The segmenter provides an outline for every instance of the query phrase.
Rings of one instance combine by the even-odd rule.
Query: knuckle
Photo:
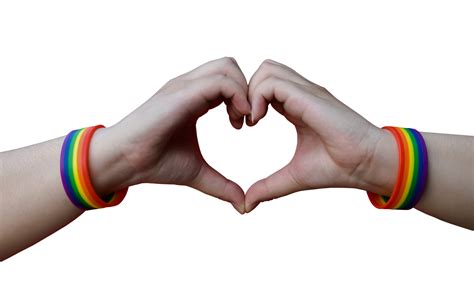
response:
[[[181,79],[183,78],[179,76],[174,78],[173,78],[167,81],[163,86],[164,89],[168,89],[182,86],[183,79]]]
[[[264,60],[261,64],[260,67],[261,70],[268,70],[270,69],[272,65],[269,59]]]
[[[236,63],[235,59],[232,57],[230,57],[226,56],[228,57],[224,57],[220,59],[221,64],[225,66],[232,65]]]
[[[275,63],[275,61],[271,59],[266,59],[262,62],[268,65],[271,65],[269,64],[274,65]]]
[[[175,82],[176,84],[177,78],[176,76],[175,78],[173,78],[167,81],[164,86],[167,87],[172,86]]]
[[[261,64],[258,70],[261,71],[262,75],[265,77],[267,77],[273,74],[274,74],[275,66],[274,62],[272,60],[268,59],[265,59]]]
[[[321,94],[321,96],[323,96],[327,98],[333,98],[332,94],[331,94],[327,88],[320,86],[318,86],[319,94]]]

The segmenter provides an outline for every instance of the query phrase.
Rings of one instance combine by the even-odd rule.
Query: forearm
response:
[[[0,154],[0,196],[1,200],[0,207],[0,261],[32,245],[61,228],[79,216],[82,212],[71,203],[64,192],[59,171],[59,163],[61,147],[64,137]]]
[[[474,148],[473,143],[474,137],[467,136],[427,133],[422,133],[428,150],[428,177],[424,194],[416,206],[417,209],[442,220],[473,230],[474,226]],[[385,133],[382,138],[378,141],[366,173],[365,180],[359,188],[378,193],[389,195],[394,185],[396,178],[396,172],[398,165],[397,150],[395,141],[389,133]]]
[[[474,148],[473,143],[474,137],[428,133],[422,133],[427,145],[429,161],[429,167],[428,180],[425,192],[422,198],[419,202],[416,208],[430,215],[445,221],[474,230]]]
[[[0,261],[34,244],[63,227],[79,216],[83,211],[75,207],[68,198],[63,188],[59,169],[61,149],[64,137],[0,154]],[[127,179],[128,171],[115,146],[117,145],[112,136],[105,128],[97,131],[91,143],[89,161],[92,181],[95,188],[99,194],[104,195],[111,192],[121,186],[127,185]]]

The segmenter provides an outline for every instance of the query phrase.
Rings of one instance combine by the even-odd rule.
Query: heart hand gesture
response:
[[[395,168],[383,165],[384,171],[374,171],[372,162],[373,152],[378,151],[377,144],[385,137],[384,144],[395,146],[389,135],[369,122],[331,95],[326,89],[309,81],[288,67],[270,60],[265,61],[253,76],[248,86],[244,75],[233,58],[223,58],[205,64],[170,81],[149,100],[116,125],[104,130],[96,136],[96,142],[100,142],[101,136],[107,134],[121,147],[117,150],[97,152],[98,157],[114,151],[118,151],[121,155],[108,159],[122,159],[125,164],[121,174],[111,174],[117,177],[106,181],[95,181],[99,185],[108,182],[108,191],[113,191],[122,186],[143,183],[153,183],[186,185],[231,203],[240,213],[251,212],[260,202],[280,197],[297,191],[328,187],[351,187],[388,192],[394,180],[385,178],[393,175]],[[227,105],[227,110],[231,124],[237,129],[241,128],[245,117],[249,126],[256,125],[265,115],[269,104],[292,123],[297,130],[298,140],[295,155],[289,164],[272,175],[251,185],[246,195],[239,185],[227,179],[205,162],[200,150],[196,133],[196,123],[199,117],[223,102]],[[92,171],[105,171],[93,166]],[[119,181],[124,174],[126,181]]]
[[[177,184],[189,186],[230,203],[242,214],[253,210],[259,203],[303,190],[331,187],[345,187],[358,188],[388,196],[398,181],[398,149],[404,147],[415,152],[414,146],[399,145],[389,132],[376,127],[338,100],[322,87],[309,81],[288,67],[270,60],[265,61],[253,76],[249,84],[233,58],[223,58],[205,64],[170,81],[146,102],[114,126],[97,130],[84,150],[85,138],[74,137],[75,143],[69,151],[67,161],[76,161],[81,150],[81,164],[88,155],[88,167],[81,166],[81,174],[69,164],[67,172],[80,183],[70,182],[71,187],[81,187],[81,180],[90,173],[93,191],[103,197],[126,187],[141,183]],[[58,163],[64,164],[61,144],[71,147],[71,138],[63,137],[40,144],[0,154],[0,196],[3,202],[0,209],[5,225],[0,227],[0,234],[3,238],[0,253],[0,261],[34,244],[79,216],[84,210],[75,206],[64,193],[63,170],[58,174]],[[295,126],[297,133],[297,147],[293,158],[287,165],[271,175],[253,184],[245,194],[241,187],[212,168],[204,159],[201,153],[196,132],[196,122],[203,114],[222,103],[226,104],[231,125],[239,130],[245,121],[251,127],[265,116],[269,104]],[[474,229],[472,182],[472,137],[424,133],[430,157],[426,191],[416,208],[438,218],[470,229]],[[400,165],[402,176],[415,175],[405,160],[405,166]]]

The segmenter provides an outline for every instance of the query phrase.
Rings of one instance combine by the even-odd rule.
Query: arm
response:
[[[249,101],[252,107],[251,118],[246,120],[249,125],[254,125],[266,114],[268,103],[295,125],[298,139],[295,155],[287,166],[251,186],[246,195],[246,212],[253,210],[260,202],[269,200],[302,190],[332,187],[351,187],[389,195],[396,180],[398,161],[396,142],[388,132],[376,127],[331,95],[326,89],[311,82],[284,65],[267,59],[260,67],[249,82]],[[416,208],[435,217],[474,230],[473,151],[473,137],[423,133],[428,148],[429,168],[428,182],[423,196]]]
[[[468,136],[428,133],[422,133],[428,149],[429,165],[429,170],[426,188],[422,198],[418,203],[415,208],[425,213],[445,221],[474,230],[474,137]],[[394,178],[386,178],[380,173],[387,167],[396,168],[398,164],[395,143],[391,135],[384,135],[375,147],[373,156],[364,169],[366,173],[360,178],[366,181],[360,186],[362,189],[389,193],[395,182]]]
[[[238,185],[227,179],[210,166],[203,158],[198,143],[195,127],[197,120],[209,110],[225,101],[231,124],[237,129],[241,128],[244,116],[250,112],[250,106],[247,101],[247,83],[235,60],[228,58],[222,58],[205,64],[170,81],[145,103],[114,126],[97,131],[91,142],[89,158],[90,170],[93,186],[98,193],[103,196],[124,187],[142,183],[176,184],[189,186],[205,193],[229,202],[240,212],[244,213],[244,192]],[[57,139],[28,147],[0,154],[0,261],[5,259],[37,242],[58,230],[83,213],[71,203],[63,190],[59,169],[59,159],[64,136]]]
[[[82,214],[83,211],[75,207],[66,196],[61,181],[59,170],[59,159],[64,136],[53,140],[0,154],[0,255],[0,261],[32,245],[63,227]],[[125,180],[130,179],[131,172],[125,161],[115,150],[106,149],[114,146],[110,133],[112,129],[101,129],[94,136],[90,149],[90,163],[94,186],[101,196],[105,196],[107,192],[111,192],[120,187],[129,185]]]

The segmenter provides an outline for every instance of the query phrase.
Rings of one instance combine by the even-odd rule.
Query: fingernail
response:
[[[245,213],[245,205],[240,204],[240,205],[237,204],[233,202],[231,202],[232,205],[241,215]]]
[[[250,213],[251,211],[252,206],[249,204],[245,206],[245,209],[246,213]]]
[[[260,203],[258,202],[256,203],[250,204],[250,205],[246,207],[247,214],[248,213],[249,213],[254,210],[255,210],[255,209]]]
[[[246,213],[245,210],[245,204],[241,204],[239,207],[239,211],[242,215]]]

